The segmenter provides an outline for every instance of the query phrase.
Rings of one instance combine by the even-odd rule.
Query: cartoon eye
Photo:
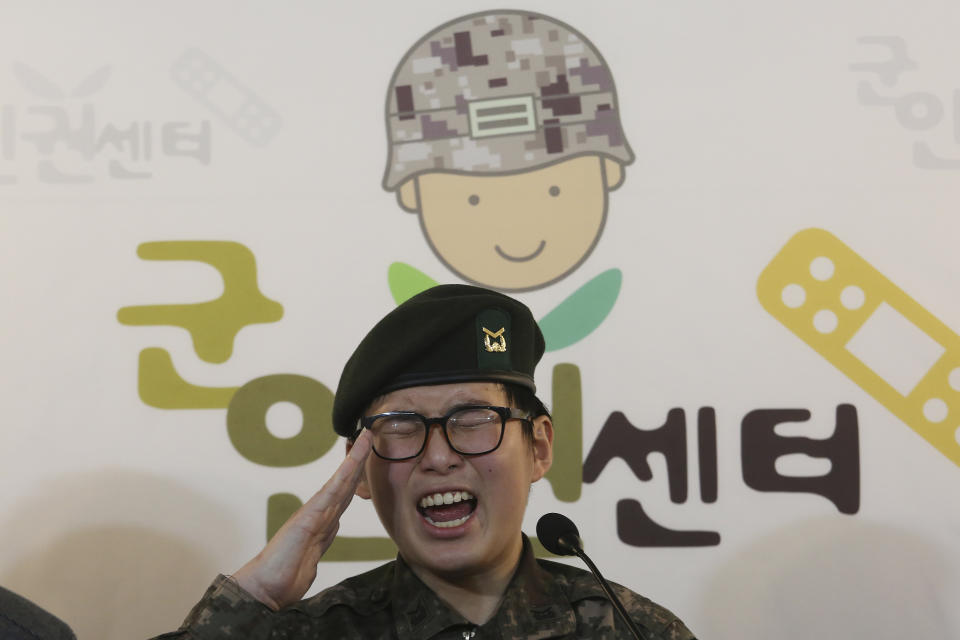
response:
[[[554,185],[550,187],[548,191],[550,195],[554,197],[558,196],[560,192],[560,188],[558,186]]]
[[[468,200],[469,204],[475,206],[479,203],[480,199],[478,195],[474,194],[473,194],[469,196]]]

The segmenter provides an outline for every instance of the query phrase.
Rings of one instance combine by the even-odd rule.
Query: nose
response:
[[[424,470],[446,473],[460,466],[463,460],[461,456],[451,448],[444,434],[442,425],[437,422],[428,425],[427,441],[420,462],[420,466]]]

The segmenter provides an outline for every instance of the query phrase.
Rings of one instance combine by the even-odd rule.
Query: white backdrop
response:
[[[386,277],[390,263],[405,262],[440,282],[459,280],[431,251],[416,220],[379,186],[385,161],[384,98],[393,69],[413,43],[433,28],[462,14],[502,7],[484,2],[346,3],[169,2],[153,5],[90,0],[82,3],[0,3],[0,487],[0,583],[44,605],[73,625],[82,640],[144,637],[175,628],[215,574],[235,570],[265,542],[267,498],[281,492],[306,498],[342,459],[341,443],[314,462],[285,468],[256,464],[241,455],[228,438],[225,409],[161,409],[145,405],[138,394],[138,356],[147,347],[165,348],[182,378],[197,386],[236,387],[271,373],[300,374],[334,388],[344,361],[370,325],[394,305]],[[545,482],[534,487],[524,529],[532,534],[538,515],[558,509],[576,520],[596,562],[608,576],[671,608],[703,639],[960,637],[960,511],[957,507],[960,381],[943,382],[946,417],[937,425],[954,439],[934,448],[872,392],[801,340],[762,307],[755,287],[762,271],[795,233],[813,227],[831,232],[946,325],[937,341],[948,365],[960,327],[958,205],[960,201],[960,8],[945,2],[809,2],[788,4],[741,0],[729,2],[521,2],[515,8],[547,13],[580,30],[602,52],[616,79],[623,128],[637,157],[611,199],[605,228],[593,253],[576,271],[555,284],[519,295],[541,317],[601,271],[620,269],[623,284],[612,311],[597,330],[569,347],[549,352],[538,370],[542,396],[549,400],[553,365],[573,362],[582,376],[584,456],[612,412],[622,412],[636,428],[655,430],[675,407],[687,413],[689,498],[671,502],[663,455],[649,456],[653,479],[640,481],[623,459],[612,460],[574,503],[560,502]],[[820,494],[756,491],[744,481],[740,422],[756,409],[807,409],[812,418],[777,433],[827,439],[839,404],[855,406],[859,429],[857,513],[842,513]],[[216,298],[224,287],[216,271],[200,263],[141,260],[136,249],[146,241],[233,241],[255,255],[259,290],[284,308],[281,320],[240,329],[226,362],[204,362],[182,327],[121,325],[117,313],[126,306],[197,303]],[[617,502],[635,499],[655,521],[670,529],[716,531],[719,545],[682,547],[633,546],[617,534]],[[698,493],[696,414],[702,406],[716,409],[718,497],[706,504]],[[178,84],[175,65],[192,50],[229,80],[213,107]],[[883,326],[872,349],[894,370],[916,370],[918,336]],[[371,505],[357,501],[344,517],[341,534],[381,536]],[[820,475],[830,468],[824,459],[795,454],[777,463],[781,475]],[[313,592],[372,566],[373,562],[322,563]],[[301,429],[296,408],[280,404],[267,418],[273,434],[289,438]],[[890,60],[899,48],[913,65],[894,78],[858,66]],[[223,114],[254,98],[269,119],[254,126]],[[141,148],[84,142],[85,132],[110,131],[110,124]],[[74,133],[45,138],[60,117]]]

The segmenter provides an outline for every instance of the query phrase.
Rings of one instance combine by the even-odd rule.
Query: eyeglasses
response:
[[[372,447],[375,454],[382,459],[394,461],[410,459],[419,456],[425,448],[429,431],[429,425],[440,424],[447,442],[452,450],[462,455],[480,455],[494,451],[501,445],[506,421],[515,418],[530,424],[532,415],[519,409],[494,406],[471,405],[457,407],[443,417],[429,418],[415,412],[403,411],[390,412],[363,417],[360,421],[361,427],[368,429],[373,433]]]

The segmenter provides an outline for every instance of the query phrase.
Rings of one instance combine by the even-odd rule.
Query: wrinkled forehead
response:
[[[468,404],[503,405],[506,399],[506,391],[501,383],[490,381],[479,381],[406,387],[377,396],[367,405],[364,415],[370,415],[383,412],[408,410],[434,417],[438,416],[457,406]]]

